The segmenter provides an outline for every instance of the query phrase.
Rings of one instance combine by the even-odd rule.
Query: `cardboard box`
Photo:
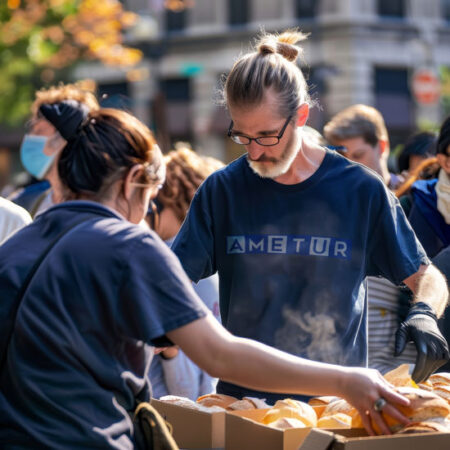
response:
[[[226,419],[226,423],[225,448],[231,450],[253,449],[264,450],[297,450],[311,431],[311,428],[305,428],[281,430],[272,428],[257,422],[264,416],[268,409],[255,410],[227,412]]]
[[[279,430],[268,427],[254,421],[261,419],[267,410],[257,410],[255,411],[243,411],[227,413],[226,422],[225,449],[230,450],[252,449],[265,450],[395,450],[450,450],[450,433],[425,433],[406,435],[382,436],[371,437],[362,429],[343,429],[327,430],[315,428],[306,428]]]
[[[151,404],[155,407],[165,420],[171,424],[173,428],[173,436],[178,446],[183,449],[223,449],[225,445],[225,412],[219,412],[209,413],[195,410],[152,399]]]
[[[315,428],[307,435],[300,450],[446,450],[450,449],[450,433],[421,433],[405,435],[380,436],[372,437],[368,436],[363,430],[341,430],[332,432]]]

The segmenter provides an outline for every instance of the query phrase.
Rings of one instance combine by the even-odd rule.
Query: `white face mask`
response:
[[[442,168],[439,173],[438,181],[436,185],[437,203],[437,208],[443,217],[446,223],[450,225],[450,177]]]

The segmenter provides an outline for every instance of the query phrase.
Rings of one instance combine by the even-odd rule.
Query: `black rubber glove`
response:
[[[413,341],[417,350],[417,355],[415,367],[412,376],[413,380],[417,383],[424,381],[436,370],[447,362],[450,358],[448,345],[445,339],[439,330],[437,323],[437,319],[431,307],[424,302],[418,302],[411,307],[405,321],[401,323],[396,333],[395,350],[394,356],[399,356],[404,350],[408,342]]]

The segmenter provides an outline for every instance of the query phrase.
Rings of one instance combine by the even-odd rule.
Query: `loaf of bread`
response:
[[[323,416],[318,420],[317,425],[320,428],[336,429],[337,428],[351,428],[352,424],[352,419],[349,415],[342,413],[335,413],[337,414],[327,416]]]
[[[241,400],[238,400],[228,406],[227,409],[232,411],[235,410],[241,410],[264,409],[271,407],[262,399],[250,397],[245,397]]]
[[[392,384],[393,386],[398,387],[413,387],[418,388],[417,384],[413,381],[409,372],[409,364],[403,364],[394,369],[388,372],[384,376],[385,380]]]
[[[433,388],[438,385],[441,385],[450,386],[450,373],[446,372],[439,372],[441,373],[436,373],[431,375],[428,379],[432,384]]]
[[[356,413],[356,409],[345,400],[343,399],[339,399],[334,401],[333,401],[328,404],[323,412],[321,417],[323,417],[333,415],[339,413],[341,413],[352,416],[351,415]]]
[[[284,399],[276,402],[273,408],[266,413],[262,420],[263,424],[269,424],[281,418],[293,418],[301,421],[308,427],[315,427],[317,424],[317,416],[313,408],[306,403],[291,399]]]
[[[312,406],[315,411],[318,418],[322,416],[324,411],[328,405],[334,401],[339,400],[339,397],[331,396],[322,396],[320,397],[314,397],[310,399],[309,399],[308,403],[311,407]]]
[[[448,427],[444,424],[440,422],[436,421],[424,421],[422,422],[413,422],[409,424],[402,429],[396,434],[409,434],[416,433],[437,432],[444,432],[448,433],[450,431]]]
[[[238,401],[235,397],[230,396],[221,394],[217,394],[213,393],[214,394],[209,394],[202,396],[197,399],[197,403],[201,405],[206,407],[217,406],[221,407],[225,409],[230,405]]]
[[[271,422],[268,426],[272,428],[282,429],[295,428],[304,428],[306,427],[304,423],[298,419],[282,417],[273,422]]]
[[[404,387],[399,387],[398,392],[406,397],[410,400],[410,405],[406,406],[396,405],[396,408],[406,416],[411,422],[425,422],[435,418],[445,419],[450,414],[450,405],[435,393],[419,389]],[[383,418],[390,429],[394,432],[404,428],[404,424],[382,412]],[[356,428],[363,427],[362,420],[358,412],[350,414],[352,418],[352,426]],[[372,425],[375,431],[380,434],[379,426],[372,420]]]

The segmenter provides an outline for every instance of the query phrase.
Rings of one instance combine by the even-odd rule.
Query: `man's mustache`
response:
[[[259,162],[269,162],[276,163],[278,159],[274,158],[268,157],[264,155],[261,156],[257,159],[252,159],[249,154],[247,157],[249,161],[258,163]]]

